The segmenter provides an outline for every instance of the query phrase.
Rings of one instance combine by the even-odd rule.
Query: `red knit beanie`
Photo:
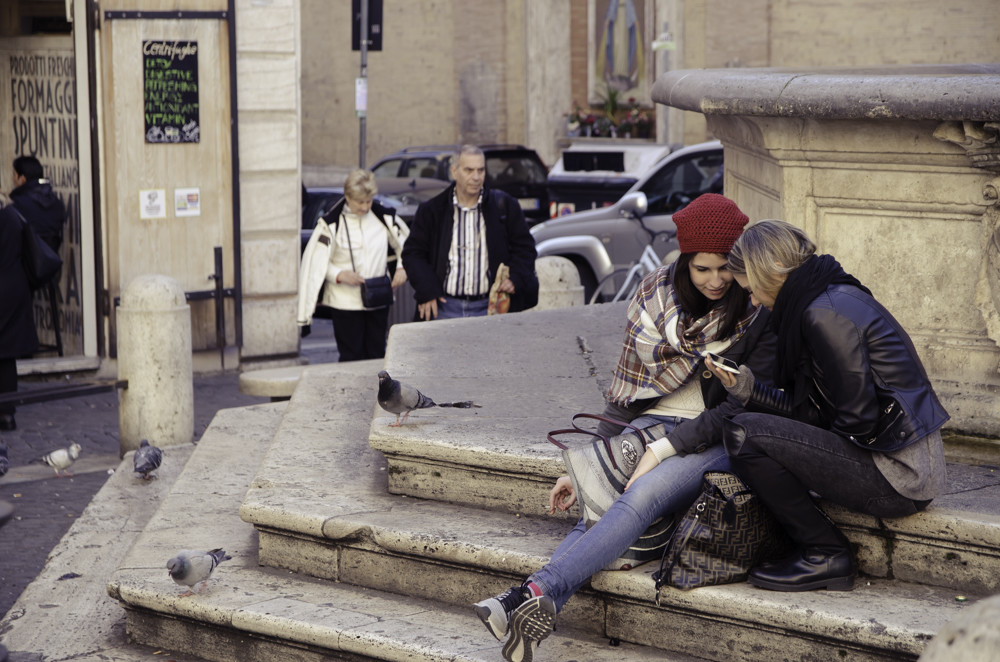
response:
[[[682,253],[728,253],[750,219],[729,199],[716,193],[707,193],[698,197],[683,209],[673,214],[672,219],[677,229],[677,239]]]

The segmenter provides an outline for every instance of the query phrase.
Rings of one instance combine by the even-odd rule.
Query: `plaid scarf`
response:
[[[739,321],[733,335],[722,339],[716,339],[722,317],[721,307],[714,307],[703,317],[694,320],[682,310],[671,280],[672,271],[670,266],[664,266],[653,272],[642,281],[627,310],[627,323],[623,349],[607,396],[609,401],[619,405],[627,406],[637,399],[656,398],[672,392],[690,378],[703,358],[703,352],[709,351],[720,354],[740,339],[755,319],[759,309],[749,306],[747,315]]]

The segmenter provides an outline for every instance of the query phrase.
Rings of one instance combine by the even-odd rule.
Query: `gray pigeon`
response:
[[[72,476],[68,469],[75,461],[79,456],[82,447],[77,443],[73,443],[67,448],[63,448],[52,451],[42,457],[32,461],[47,464],[55,470],[57,477],[62,477],[64,471],[66,476]]]
[[[10,465],[8,454],[8,448],[6,442],[0,441],[0,478],[9,471]]]
[[[218,564],[231,558],[221,547],[207,552],[195,550],[182,550],[174,557],[168,561],[166,566],[173,581],[179,585],[188,586],[189,590],[179,597],[186,597],[194,593],[190,588],[201,582],[203,589]]]
[[[161,465],[163,453],[161,449],[152,445],[144,438],[140,443],[140,447],[134,452],[134,469],[135,473],[140,474],[142,479],[156,478],[156,476],[150,476],[150,473],[156,470]]]
[[[477,408],[481,406],[469,401],[442,403],[436,403],[428,397],[415,388],[391,378],[387,371],[383,370],[378,373],[379,380],[378,403],[385,411],[396,414],[396,422],[390,426],[400,426],[402,422],[405,422],[410,412],[418,409],[434,407]],[[399,414],[403,415],[401,422]]]

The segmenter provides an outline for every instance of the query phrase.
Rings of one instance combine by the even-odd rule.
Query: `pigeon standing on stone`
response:
[[[185,597],[194,594],[191,588],[200,582],[203,589],[211,575],[218,564],[231,558],[221,547],[207,552],[194,550],[182,550],[174,557],[168,561],[166,566],[173,581],[179,585],[188,586],[189,590],[179,597]]]
[[[8,452],[8,448],[6,442],[0,441],[0,478],[9,471],[10,466]]]
[[[79,456],[82,447],[77,443],[73,443],[67,448],[62,448],[50,452],[38,459],[33,461],[47,464],[55,470],[57,477],[62,477],[64,471],[66,476],[72,476],[68,469],[75,461]]]
[[[405,422],[410,412],[418,409],[434,407],[470,408],[477,408],[481,406],[469,401],[442,403],[436,403],[428,397],[415,388],[391,378],[387,371],[383,370],[378,373],[379,380],[378,403],[385,411],[396,414],[396,422],[390,426],[400,426],[402,422]],[[403,415],[401,422],[399,414]]]
[[[156,470],[161,465],[163,453],[161,449],[150,444],[148,440],[144,439],[140,443],[140,447],[135,451],[133,459],[135,473],[140,474],[142,479],[156,478],[156,476],[150,476],[150,473]]]

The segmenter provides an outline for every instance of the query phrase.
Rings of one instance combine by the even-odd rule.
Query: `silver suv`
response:
[[[639,259],[645,247],[653,241],[652,248],[661,259],[677,250],[676,229],[672,221],[672,214],[703,193],[722,193],[723,165],[723,149],[719,140],[684,147],[663,158],[615,203],[609,206],[571,214],[543,222],[531,228],[539,256],[556,255],[568,258],[577,266],[585,292],[585,300],[590,301],[599,283],[617,270],[625,270]],[[604,287],[606,293],[612,293],[621,283]]]

